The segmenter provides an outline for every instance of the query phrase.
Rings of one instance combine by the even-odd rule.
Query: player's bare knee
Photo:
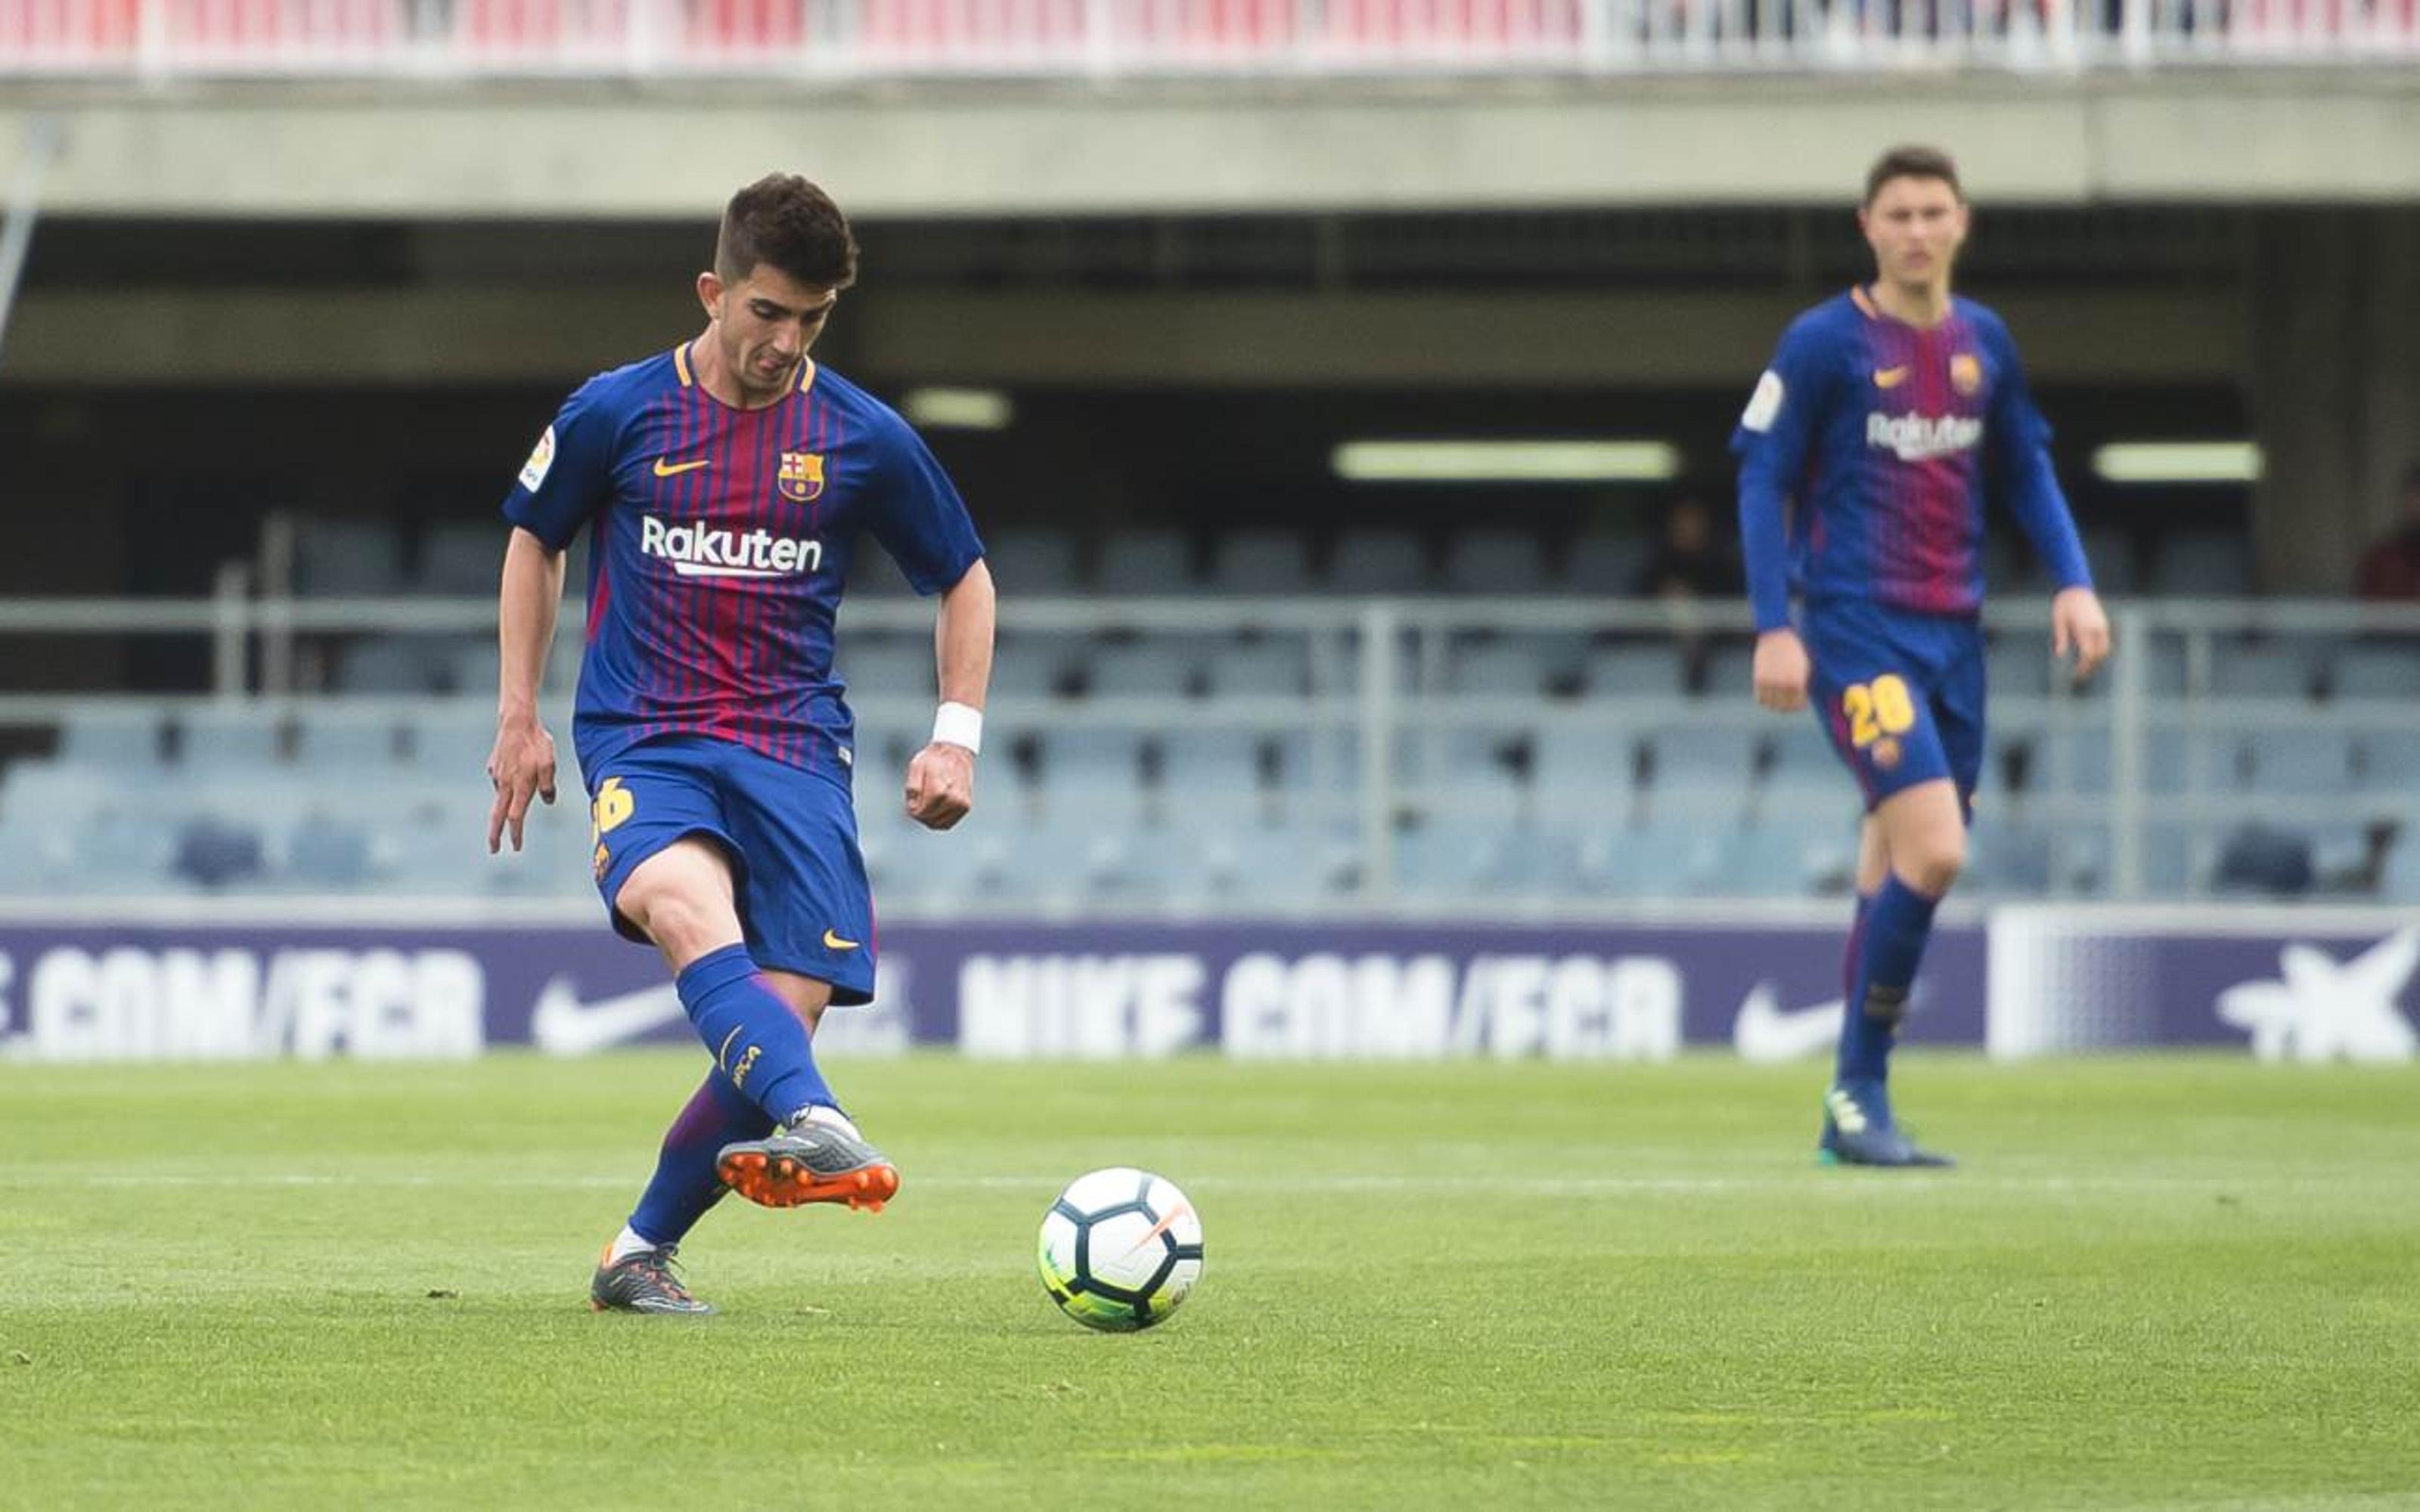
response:
[[[688,962],[738,937],[737,923],[727,903],[702,887],[681,885],[684,879],[674,877],[647,877],[635,874],[616,897],[616,907],[668,957],[676,964]]]
[[[1905,883],[1929,896],[1937,898],[1949,890],[1959,878],[1965,861],[1964,841],[1961,839],[1911,848],[1909,854],[1893,853],[1893,869]]]

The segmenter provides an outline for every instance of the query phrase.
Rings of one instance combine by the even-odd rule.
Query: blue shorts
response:
[[[743,940],[758,965],[827,981],[836,1006],[870,1002],[875,980],[876,943],[869,885],[857,837],[851,795],[844,779],[791,766],[733,743],[698,736],[666,736],[630,747],[585,775],[590,784],[594,873],[614,928],[633,941],[645,938],[613,903],[635,866],[684,837],[702,834],[718,843],[732,861]]]
[[[1812,663],[1811,703],[1832,745],[1859,782],[1869,810],[1897,792],[1946,778],[1954,783],[1962,809],[1970,812],[1983,761],[1986,676],[1982,631],[1974,618],[1916,613],[1856,600],[1835,600],[1807,605],[1801,632]]]

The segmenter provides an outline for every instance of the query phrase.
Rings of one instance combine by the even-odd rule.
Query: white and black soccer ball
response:
[[[1047,1291],[1065,1313],[1087,1326],[1105,1331],[1135,1331],[1159,1323],[1177,1308],[1197,1282],[1202,1269],[1203,1237],[1200,1217],[1182,1191],[1165,1179],[1134,1168],[1117,1167],[1093,1171],[1069,1183],[1042,1219],[1037,1264]]]

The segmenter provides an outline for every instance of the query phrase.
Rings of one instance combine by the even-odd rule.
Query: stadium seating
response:
[[[844,637],[839,668],[860,714],[859,762],[885,775],[865,824],[868,855],[913,899],[970,899],[1046,864],[1069,905],[1216,905],[1220,898],[1335,898],[1362,880],[1361,646],[1349,627],[1312,635],[1264,627],[1027,629],[1010,613],[999,642],[985,802],[979,823],[943,841],[900,825],[888,789],[929,732],[934,660],[928,629],[880,621]],[[1809,896],[1843,887],[1854,856],[1854,795],[1815,718],[1754,714],[1745,638],[1435,624],[1432,601],[1396,642],[1389,823],[1399,891],[1442,898],[1479,887],[1516,897]],[[302,702],[274,716],[249,702],[82,710],[60,723],[55,753],[0,768],[0,831],[12,892],[131,887],[576,895],[586,887],[585,825],[577,797],[534,819],[529,855],[502,863],[482,855],[497,652],[487,634],[355,635],[336,640],[333,690],[374,702]],[[2195,655],[2173,629],[2133,644],[2148,689],[2144,872],[2157,895],[2239,885],[2257,869],[2256,819],[2312,854],[2310,888],[2391,891],[2413,873],[2411,804],[2420,786],[2420,654],[2403,640],[2276,629],[2215,636]],[[1197,574],[1195,542],[1176,531],[1133,528],[1100,538],[1091,573],[1076,532],[1051,527],[994,532],[996,558],[1030,593],[1251,595],[1446,592],[1507,599],[1595,584],[1618,597],[1647,548],[1637,535],[1590,532],[1549,560],[1538,532],[1487,526],[1436,538],[1392,526],[1347,531],[1324,543],[1302,530],[1256,529],[1213,538]],[[2108,686],[2071,695],[2036,629],[1995,628],[1986,647],[1993,705],[1969,885],[1993,896],[2095,895],[2114,886],[2115,840],[2098,807],[2111,796],[2115,710]],[[496,533],[485,524],[431,527],[411,554],[387,528],[313,520],[297,529],[297,581],[483,594],[491,592]],[[2186,532],[2144,552],[2154,585],[2199,590],[2226,572],[2233,538]],[[2116,533],[2093,541],[2105,562],[2125,563],[2133,541]],[[556,656],[554,688],[566,688],[577,657]]]
[[[1517,596],[1541,592],[1546,580],[1542,542],[1535,532],[1506,530],[1476,530],[1455,536],[1448,545],[1443,583],[1448,590],[1461,594]]]
[[[2211,597],[2241,596],[2254,588],[2249,548],[2239,532],[2191,530],[2169,532],[2160,542],[2149,585],[2154,593],[2173,596],[2183,595]]]
[[[1094,583],[1102,594],[1116,595],[1178,594],[1195,592],[1199,586],[1192,543],[1180,532],[1169,530],[1148,529],[1111,532],[1101,541]]]
[[[1335,592],[1351,594],[1414,594],[1427,590],[1431,579],[1426,548],[1419,536],[1410,532],[1382,529],[1360,529],[1342,532],[1333,544],[1326,580]]]
[[[1243,596],[1269,596],[1300,594],[1313,590],[1310,545],[1304,536],[1293,532],[1259,530],[1239,532],[1221,537],[1213,548],[1210,585],[1222,594]]]

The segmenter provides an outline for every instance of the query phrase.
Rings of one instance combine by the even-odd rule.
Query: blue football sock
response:
[[[628,1227],[653,1244],[677,1243],[725,1191],[716,1170],[717,1153],[729,1143],[764,1138],[775,1122],[719,1071],[711,1071],[666,1132],[656,1171],[629,1219]]]
[[[813,1105],[839,1106],[817,1067],[806,1026],[763,979],[744,945],[734,944],[698,958],[677,975],[678,998],[722,1074],[769,1118],[785,1124]]]
[[[1922,956],[1939,900],[1909,887],[1893,872],[1861,913],[1854,964],[1838,1051],[1837,1076],[1838,1082],[1881,1081],[1887,1076],[1888,1057],[1910,989]]]

